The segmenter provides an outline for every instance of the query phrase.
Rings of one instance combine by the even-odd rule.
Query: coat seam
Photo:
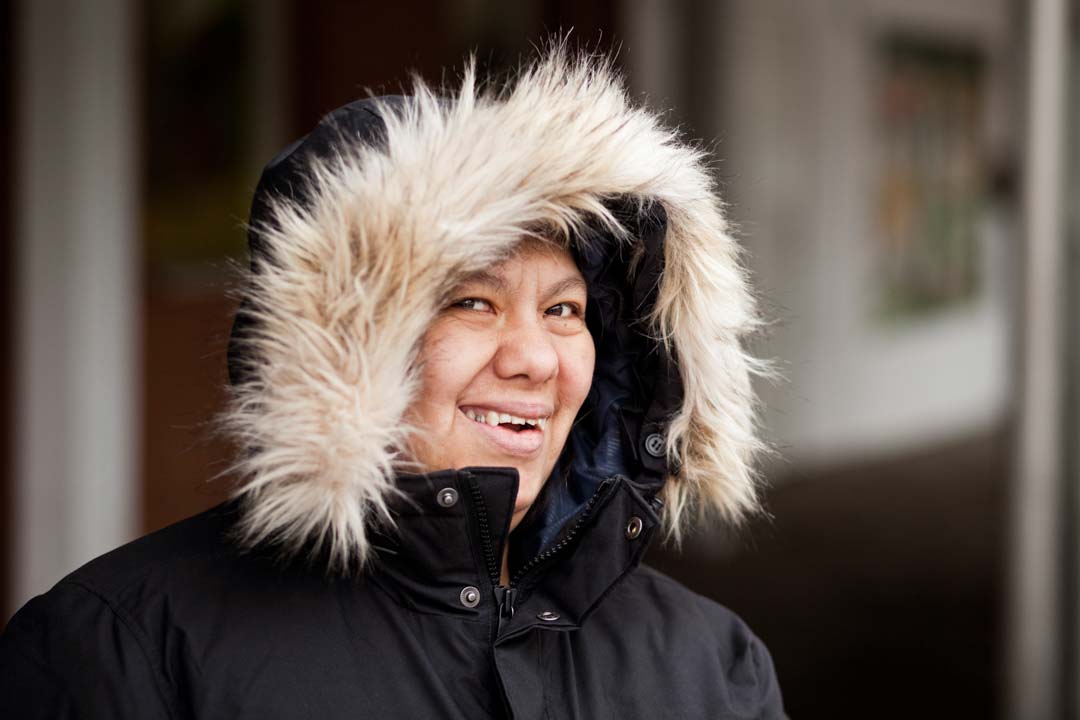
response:
[[[550,679],[548,676],[548,669],[545,662],[545,646],[547,643],[547,637],[545,633],[537,632],[537,654],[538,676],[542,685],[542,700],[545,720],[552,720],[550,696],[549,692],[551,685]]]
[[[153,644],[150,640],[142,631],[141,627],[113,602],[102,593],[84,582],[73,580],[69,580],[64,583],[76,587],[92,595],[102,602],[110,611],[114,617],[130,634],[146,661],[154,670],[155,683],[163,705],[170,718],[176,719],[180,717],[176,701],[173,696],[175,693],[169,682],[165,679],[163,670],[147,649],[147,645]]]

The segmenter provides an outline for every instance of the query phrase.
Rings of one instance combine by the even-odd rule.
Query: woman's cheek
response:
[[[595,360],[595,346],[591,335],[587,332],[580,336],[575,336],[564,354],[560,370],[566,381],[563,390],[563,402],[577,410],[585,400],[591,386],[593,376]]]
[[[470,387],[483,373],[493,355],[494,343],[482,333],[468,333],[459,331],[442,337],[430,348],[424,374],[424,396],[437,399],[447,412],[455,412],[458,403],[464,399]]]

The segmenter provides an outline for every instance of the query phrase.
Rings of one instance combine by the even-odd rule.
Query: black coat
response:
[[[553,554],[516,579],[511,597],[495,592],[490,560],[499,554],[516,487],[516,473],[502,469],[475,469],[399,479],[416,506],[399,506],[399,536],[380,551],[380,562],[360,578],[328,579],[323,568],[301,561],[280,564],[272,555],[239,552],[226,536],[238,510],[228,503],[122,547],[88,564],[21,609],[0,638],[0,718],[185,719],[189,718],[353,720],[357,718],[782,718],[781,697],[769,654],[758,638],[731,612],[639,563],[658,523],[654,510],[629,480],[619,477],[602,487],[589,512]]]
[[[411,97],[361,101],[339,109],[267,165],[254,198],[251,223],[252,267],[229,353],[233,396],[223,423],[239,446],[235,500],[95,560],[19,611],[0,639],[0,716],[138,718],[512,717],[517,718],[777,718],[783,716],[776,677],[766,649],[736,616],[638,564],[654,534],[677,534],[699,508],[733,522],[759,509],[752,458],[763,447],[756,434],[752,375],[763,368],[741,345],[760,321],[702,154],[630,101],[608,63],[571,58],[556,49],[501,93],[477,96],[471,70],[458,96],[438,98],[421,85]],[[522,238],[539,233],[570,251],[588,286],[587,323],[596,351],[591,387],[540,497],[508,538],[518,471],[494,468],[406,476],[399,462],[410,432],[403,418],[418,377],[415,349],[459,282],[512,254]],[[512,582],[498,586],[504,544]]]

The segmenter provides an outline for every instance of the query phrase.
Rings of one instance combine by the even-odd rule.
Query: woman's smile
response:
[[[532,457],[543,447],[545,436],[544,430],[551,412],[538,413],[522,411],[522,416],[503,412],[491,406],[477,405],[459,408],[470,426],[494,444],[497,448],[514,457]]]

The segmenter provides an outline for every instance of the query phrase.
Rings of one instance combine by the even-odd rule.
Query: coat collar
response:
[[[403,605],[420,612],[455,615],[494,622],[500,613],[500,601],[506,593],[498,588],[498,559],[506,542],[518,484],[517,471],[511,468],[471,468],[416,475],[398,475],[397,484],[402,493],[393,506],[396,530],[380,533],[378,557],[368,576]],[[513,613],[504,612],[497,634],[501,641],[534,627],[565,630],[579,628],[609,590],[639,564],[659,523],[659,500],[649,499],[650,493],[621,475],[606,481],[585,508],[568,522],[557,538],[536,556],[510,569]],[[477,602],[473,605],[469,588],[477,590]]]

